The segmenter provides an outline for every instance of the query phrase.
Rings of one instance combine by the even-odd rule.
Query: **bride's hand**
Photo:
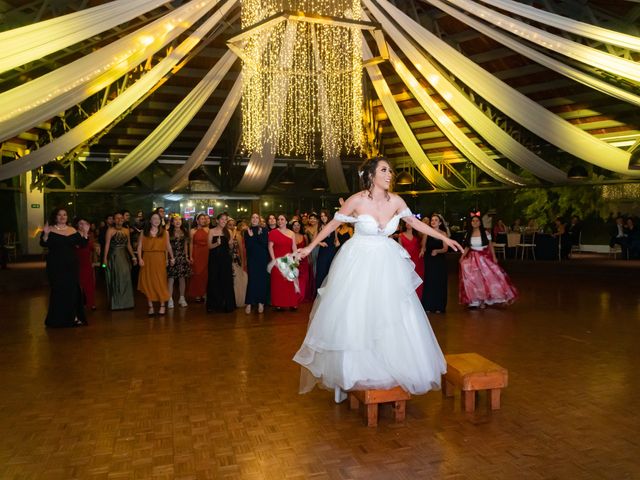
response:
[[[312,250],[308,247],[303,247],[305,248],[298,249],[296,253],[296,255],[299,259],[303,259],[309,255],[311,255],[310,254]]]
[[[448,238],[443,242],[445,243],[451,248],[455,251],[461,252],[464,250],[462,246],[456,241],[450,238]]]

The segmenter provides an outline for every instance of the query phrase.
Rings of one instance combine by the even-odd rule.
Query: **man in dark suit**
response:
[[[627,255],[628,243],[627,233],[625,231],[624,219],[622,216],[618,216],[615,220],[615,224],[611,227],[610,232],[610,236],[611,236],[609,245],[612,248],[617,244],[621,246],[622,250],[622,257],[626,258]]]

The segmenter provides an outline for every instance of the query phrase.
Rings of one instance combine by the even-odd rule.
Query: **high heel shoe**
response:
[[[247,304],[245,308],[245,312],[246,314],[250,314],[251,312],[251,304]]]
[[[155,314],[154,308],[153,307],[149,307],[148,314],[148,316],[154,316]]]
[[[264,304],[260,303],[258,305],[258,313],[263,313],[264,311]]]
[[[164,315],[166,312],[165,306],[163,305],[161,306],[160,306],[158,311],[158,315]]]

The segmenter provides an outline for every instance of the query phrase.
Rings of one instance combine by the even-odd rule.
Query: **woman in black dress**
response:
[[[316,261],[316,286],[318,290],[324,281],[329,272],[331,264],[336,253],[336,236],[335,232],[321,242],[319,244],[319,249]],[[329,216],[327,210],[322,210],[320,214],[320,225],[319,232],[323,229],[329,221]]]
[[[208,280],[206,306],[207,312],[224,312],[226,313],[234,311],[236,307],[233,279],[233,273],[232,258],[230,246],[230,233],[226,227],[228,219],[227,214],[223,213],[217,216],[217,225],[209,230],[208,239],[209,250],[208,267]]]
[[[46,272],[51,290],[48,311],[45,322],[45,326],[57,328],[82,326],[87,324],[83,306],[83,300],[79,280],[79,267],[75,247],[87,245],[88,227],[84,226],[80,232],[67,224],[69,218],[65,209],[57,208],[52,213],[42,232],[40,239],[40,244],[48,249],[46,265]]]
[[[248,279],[245,302],[246,305],[245,310],[247,314],[251,313],[252,305],[258,304],[258,313],[262,313],[267,302],[267,295],[269,280],[269,276],[267,270],[267,266],[269,262],[268,243],[268,229],[260,227],[260,218],[258,213],[252,214],[249,228],[244,233],[244,238],[246,250]]]
[[[426,312],[444,313],[446,311],[448,291],[447,285],[448,281],[447,274],[446,253],[448,250],[448,245],[443,245],[443,241],[431,236],[424,236],[423,239],[422,251],[424,255],[424,286],[422,294],[422,304]],[[447,236],[451,235],[443,217],[439,214],[433,214],[430,219],[430,227],[443,231]]]

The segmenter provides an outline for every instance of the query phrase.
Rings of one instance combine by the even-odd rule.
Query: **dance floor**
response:
[[[108,313],[103,306],[90,315],[90,327],[64,330],[46,330],[43,326],[48,292],[41,288],[0,294],[0,379],[0,479],[461,479],[640,479],[639,351],[640,327],[639,266],[621,268],[593,265],[566,271],[561,265],[528,262],[508,265],[522,298],[510,308],[469,311],[456,304],[455,274],[451,275],[449,312],[429,317],[444,353],[477,352],[509,369],[509,386],[503,392],[501,410],[490,411],[482,395],[475,413],[464,413],[459,397],[444,399],[439,391],[413,398],[408,404],[406,422],[394,425],[390,411],[384,411],[377,428],[366,428],[360,415],[333,401],[333,393],[321,390],[302,396],[297,393],[299,370],[291,359],[304,336],[308,319],[309,305],[299,311],[246,315],[243,309],[228,315],[206,315],[201,304],[171,311],[163,318],[148,318],[142,298],[135,311]]]

